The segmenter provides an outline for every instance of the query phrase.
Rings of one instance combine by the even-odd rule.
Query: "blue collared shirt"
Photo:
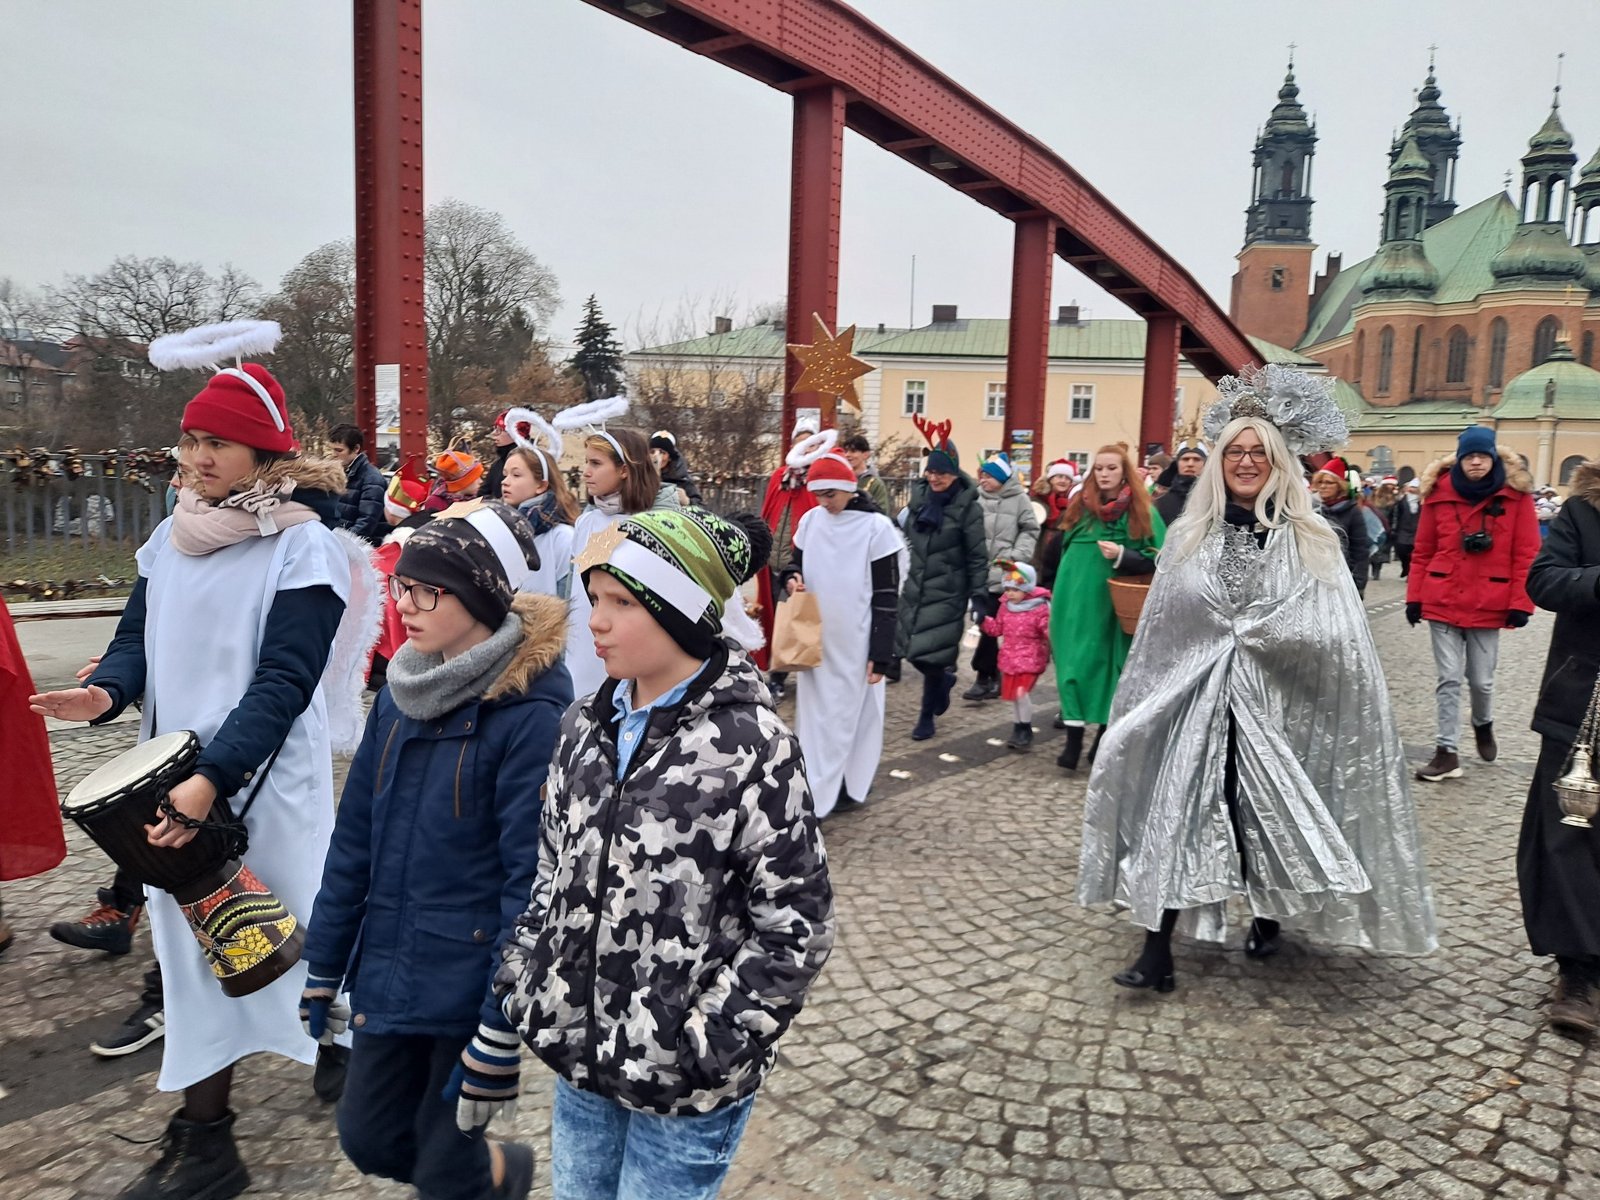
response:
[[[635,710],[631,704],[634,680],[622,680],[614,694],[614,709],[618,719],[617,732],[617,762],[616,777],[620,780],[625,773],[638,746],[643,742],[651,714],[658,707],[673,707],[683,700],[691,684],[707,664],[702,660],[686,678],[651,703]]]

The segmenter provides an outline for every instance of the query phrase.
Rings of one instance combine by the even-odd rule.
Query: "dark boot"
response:
[[[1096,734],[1093,742],[1090,746],[1087,757],[1087,761],[1092,766],[1095,762],[1098,750],[1106,728],[1105,726],[1098,726],[1096,730]]]
[[[130,905],[127,909],[119,908],[113,889],[103,888],[97,891],[98,904],[91,912],[79,920],[57,922],[50,927],[50,935],[56,940],[78,948],[101,951],[113,955],[125,955],[130,951],[134,934],[142,912],[142,905]]]
[[[1245,942],[1244,950],[1247,957],[1260,959],[1270,957],[1279,953],[1281,946],[1280,938],[1281,926],[1277,920],[1257,917],[1253,919]]]
[[[1065,744],[1057,759],[1057,765],[1069,771],[1077,771],[1083,747],[1085,730],[1082,725],[1067,726]]]
[[[913,740],[921,741],[931,739],[935,734],[934,714],[941,688],[941,676],[924,673],[922,677],[923,682],[921,702],[918,721],[914,727],[911,736]]]
[[[249,1175],[238,1154],[232,1131],[235,1116],[231,1112],[215,1122],[201,1123],[186,1120],[180,1111],[169,1123],[163,1139],[161,1156],[142,1176],[120,1194],[117,1200],[228,1200],[244,1191],[249,1186]]]
[[[956,672],[954,666],[946,669],[936,677],[937,689],[935,703],[933,709],[933,716],[942,716],[949,710],[951,696],[956,680]]]
[[[971,687],[962,693],[962,700],[970,702],[982,702],[994,698],[998,693],[998,683],[994,680],[994,687],[991,691],[991,681],[989,677],[980,674]]]
[[[1457,752],[1441,746],[1437,748],[1433,759],[1416,773],[1416,778],[1421,781],[1430,782],[1438,782],[1444,779],[1459,777],[1463,773]]]
[[[1474,727],[1474,731],[1477,753],[1484,762],[1492,762],[1496,760],[1498,752],[1497,742],[1494,734],[1492,721]]]
[[[1031,723],[1014,723],[1012,737],[1005,743],[1009,749],[1020,751],[1027,751],[1031,749],[1033,738],[1033,729]]]
[[[1560,968],[1556,990],[1547,1012],[1547,1021],[1556,1031],[1570,1037],[1587,1038],[1600,1028],[1600,992],[1597,988],[1592,969],[1568,965],[1564,960]]]
[[[1114,975],[1113,983],[1131,989],[1149,989],[1161,994],[1168,994],[1175,990],[1175,978],[1171,948],[1171,941],[1179,910],[1164,910],[1160,929],[1148,931],[1140,957],[1128,968]]]

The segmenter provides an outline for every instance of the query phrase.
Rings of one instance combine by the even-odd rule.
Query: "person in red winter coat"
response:
[[[6,605],[0,599],[0,759],[7,771],[6,803],[0,807],[0,880],[18,880],[44,873],[61,863],[66,853],[48,738],[42,718],[30,711],[28,699],[35,690]],[[10,946],[14,937],[0,910],[0,955]]]
[[[769,563],[756,575],[758,618],[765,641],[752,655],[758,667],[766,671],[770,664],[769,649],[773,633],[776,596],[773,583],[791,567],[794,534],[803,516],[817,505],[816,497],[806,486],[807,466],[792,467],[784,460],[770,475],[764,495],[760,515],[773,534]],[[813,416],[802,416],[797,421],[791,434],[791,449],[819,433],[818,422]],[[786,673],[773,673],[768,677],[775,701],[781,702],[786,693]]]
[[[982,633],[1000,639],[998,662],[1001,673],[1001,698],[1014,704],[1014,732],[1007,745],[1010,749],[1024,751],[1031,749],[1033,731],[1031,690],[1050,661],[1049,623],[1050,619],[1049,592],[1038,585],[1035,568],[1027,563],[1002,561],[1002,597],[996,615],[983,619]]]
[[[1408,581],[1406,616],[1411,625],[1429,621],[1437,676],[1438,733],[1434,758],[1416,774],[1419,780],[1433,782],[1462,775],[1457,746],[1462,670],[1467,677],[1477,753],[1486,762],[1498,756],[1493,729],[1492,697],[1500,628],[1523,628],[1535,608],[1525,585],[1541,542],[1529,474],[1516,454],[1496,447],[1492,429],[1473,425],[1460,436],[1456,455],[1429,466],[1422,478],[1423,498]]]

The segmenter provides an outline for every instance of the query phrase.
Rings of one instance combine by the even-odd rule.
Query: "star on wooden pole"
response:
[[[854,324],[834,335],[820,317],[813,312],[814,339],[812,344],[789,344],[787,350],[802,366],[802,371],[792,390],[793,394],[816,393],[847,402],[859,411],[861,404],[854,380],[874,370],[871,364],[853,355],[853,343],[856,330]]]

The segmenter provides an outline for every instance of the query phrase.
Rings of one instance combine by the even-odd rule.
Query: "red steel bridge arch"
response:
[[[1046,381],[1052,269],[1059,256],[1147,320],[1140,442],[1147,446],[1170,440],[1179,356],[1212,379],[1262,361],[1257,351],[1181,265],[1054,152],[839,0],[585,0],[593,6],[793,96],[791,208],[788,281],[788,341],[807,341],[813,311],[836,325],[844,129],[849,128],[1014,222],[1005,440],[1009,451],[1016,430],[1031,430],[1040,446]],[[357,230],[356,365],[358,423],[372,433],[378,389],[399,387],[402,452],[424,451],[427,420],[426,333],[423,315],[421,0],[353,0]],[[784,428],[791,426],[796,397],[786,388]]]

